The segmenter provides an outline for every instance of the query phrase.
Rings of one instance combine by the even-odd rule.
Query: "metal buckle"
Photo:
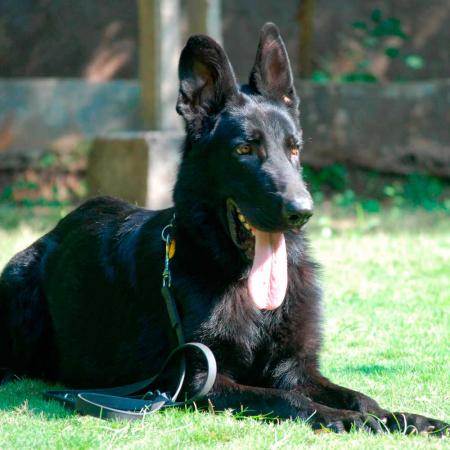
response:
[[[175,212],[169,224],[164,227],[161,233],[161,238],[165,244],[165,256],[164,269],[162,275],[162,287],[171,287],[171,274],[169,265],[170,261],[170,247],[171,239],[169,229],[173,228],[173,224],[175,219]]]

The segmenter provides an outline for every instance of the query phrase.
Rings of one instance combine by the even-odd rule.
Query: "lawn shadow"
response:
[[[38,380],[24,379],[20,380],[9,381],[0,385],[0,411],[24,411],[32,415],[41,415],[48,419],[64,419],[74,415],[74,412],[64,407],[55,401],[49,401],[44,399],[43,393],[50,389],[61,389],[61,386],[50,385]]]
[[[376,364],[372,364],[370,365],[348,366],[344,367],[346,371],[356,373],[361,373],[367,375],[381,375],[390,373],[403,372],[408,368],[403,365],[401,366],[387,366]]]

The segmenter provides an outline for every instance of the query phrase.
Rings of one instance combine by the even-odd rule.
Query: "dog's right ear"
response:
[[[255,91],[274,100],[281,101],[292,110],[294,116],[298,116],[298,109],[299,101],[295,90],[292,71],[286,48],[278,28],[275,24],[269,22],[264,25],[261,31],[259,44],[253,69],[250,76],[249,85]]]
[[[176,110],[185,120],[189,131],[198,134],[202,128],[222,110],[228,100],[238,93],[235,76],[227,56],[221,46],[208,36],[196,35],[189,39],[180,56],[179,69],[179,76],[180,84]]]

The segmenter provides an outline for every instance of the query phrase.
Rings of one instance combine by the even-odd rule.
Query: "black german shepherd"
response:
[[[62,382],[72,386],[105,387],[134,382],[155,373],[172,347],[170,324],[160,290],[165,251],[160,232],[174,217],[175,255],[171,262],[173,292],[179,307],[186,339],[203,342],[212,349],[218,362],[219,375],[209,399],[217,409],[229,408],[254,414],[265,414],[281,418],[306,418],[315,427],[325,426],[337,431],[348,431],[352,426],[376,431],[404,429],[440,433],[448,426],[444,422],[409,413],[391,414],[366,395],[334,384],[322,376],[319,369],[321,292],[316,277],[317,267],[308,254],[308,245],[303,227],[312,214],[313,203],[299,172],[302,137],[298,111],[299,103],[285,46],[275,25],[265,24],[248,85],[238,86],[225,51],[208,36],[191,36],[182,52],[179,65],[180,85],[177,110],[186,123],[186,138],[174,196],[174,208],[152,212],[109,197],[90,200],[61,220],[53,230],[8,262],[0,280],[0,366],[9,367],[17,374]]]

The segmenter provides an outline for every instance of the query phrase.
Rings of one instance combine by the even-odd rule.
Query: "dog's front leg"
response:
[[[303,393],[315,401],[319,403],[333,408],[350,410],[373,414],[377,416],[381,416],[389,412],[380,407],[376,401],[368,396],[362,393],[333,383],[326,378],[319,374],[315,374],[310,376],[307,384],[298,389]]]
[[[450,431],[449,424],[441,421],[412,413],[397,412],[393,413],[380,407],[375,400],[364,394],[335,384],[319,374],[311,377],[307,385],[299,387],[298,392],[307,396],[315,402],[332,408],[356,411],[366,415],[372,416],[377,418],[385,431],[397,431],[405,433],[422,432],[434,434],[441,436],[446,434]]]
[[[238,413],[248,416],[265,416],[269,418],[291,419],[299,418],[305,420],[315,429],[326,427],[338,432],[349,431],[352,427],[371,430],[377,432],[382,431],[382,425],[374,418],[358,412],[331,408],[313,401],[305,395],[296,390],[287,390],[249,386],[236,383],[224,376],[219,375],[212,392],[208,396],[208,400],[216,410],[225,410],[230,409]]]

